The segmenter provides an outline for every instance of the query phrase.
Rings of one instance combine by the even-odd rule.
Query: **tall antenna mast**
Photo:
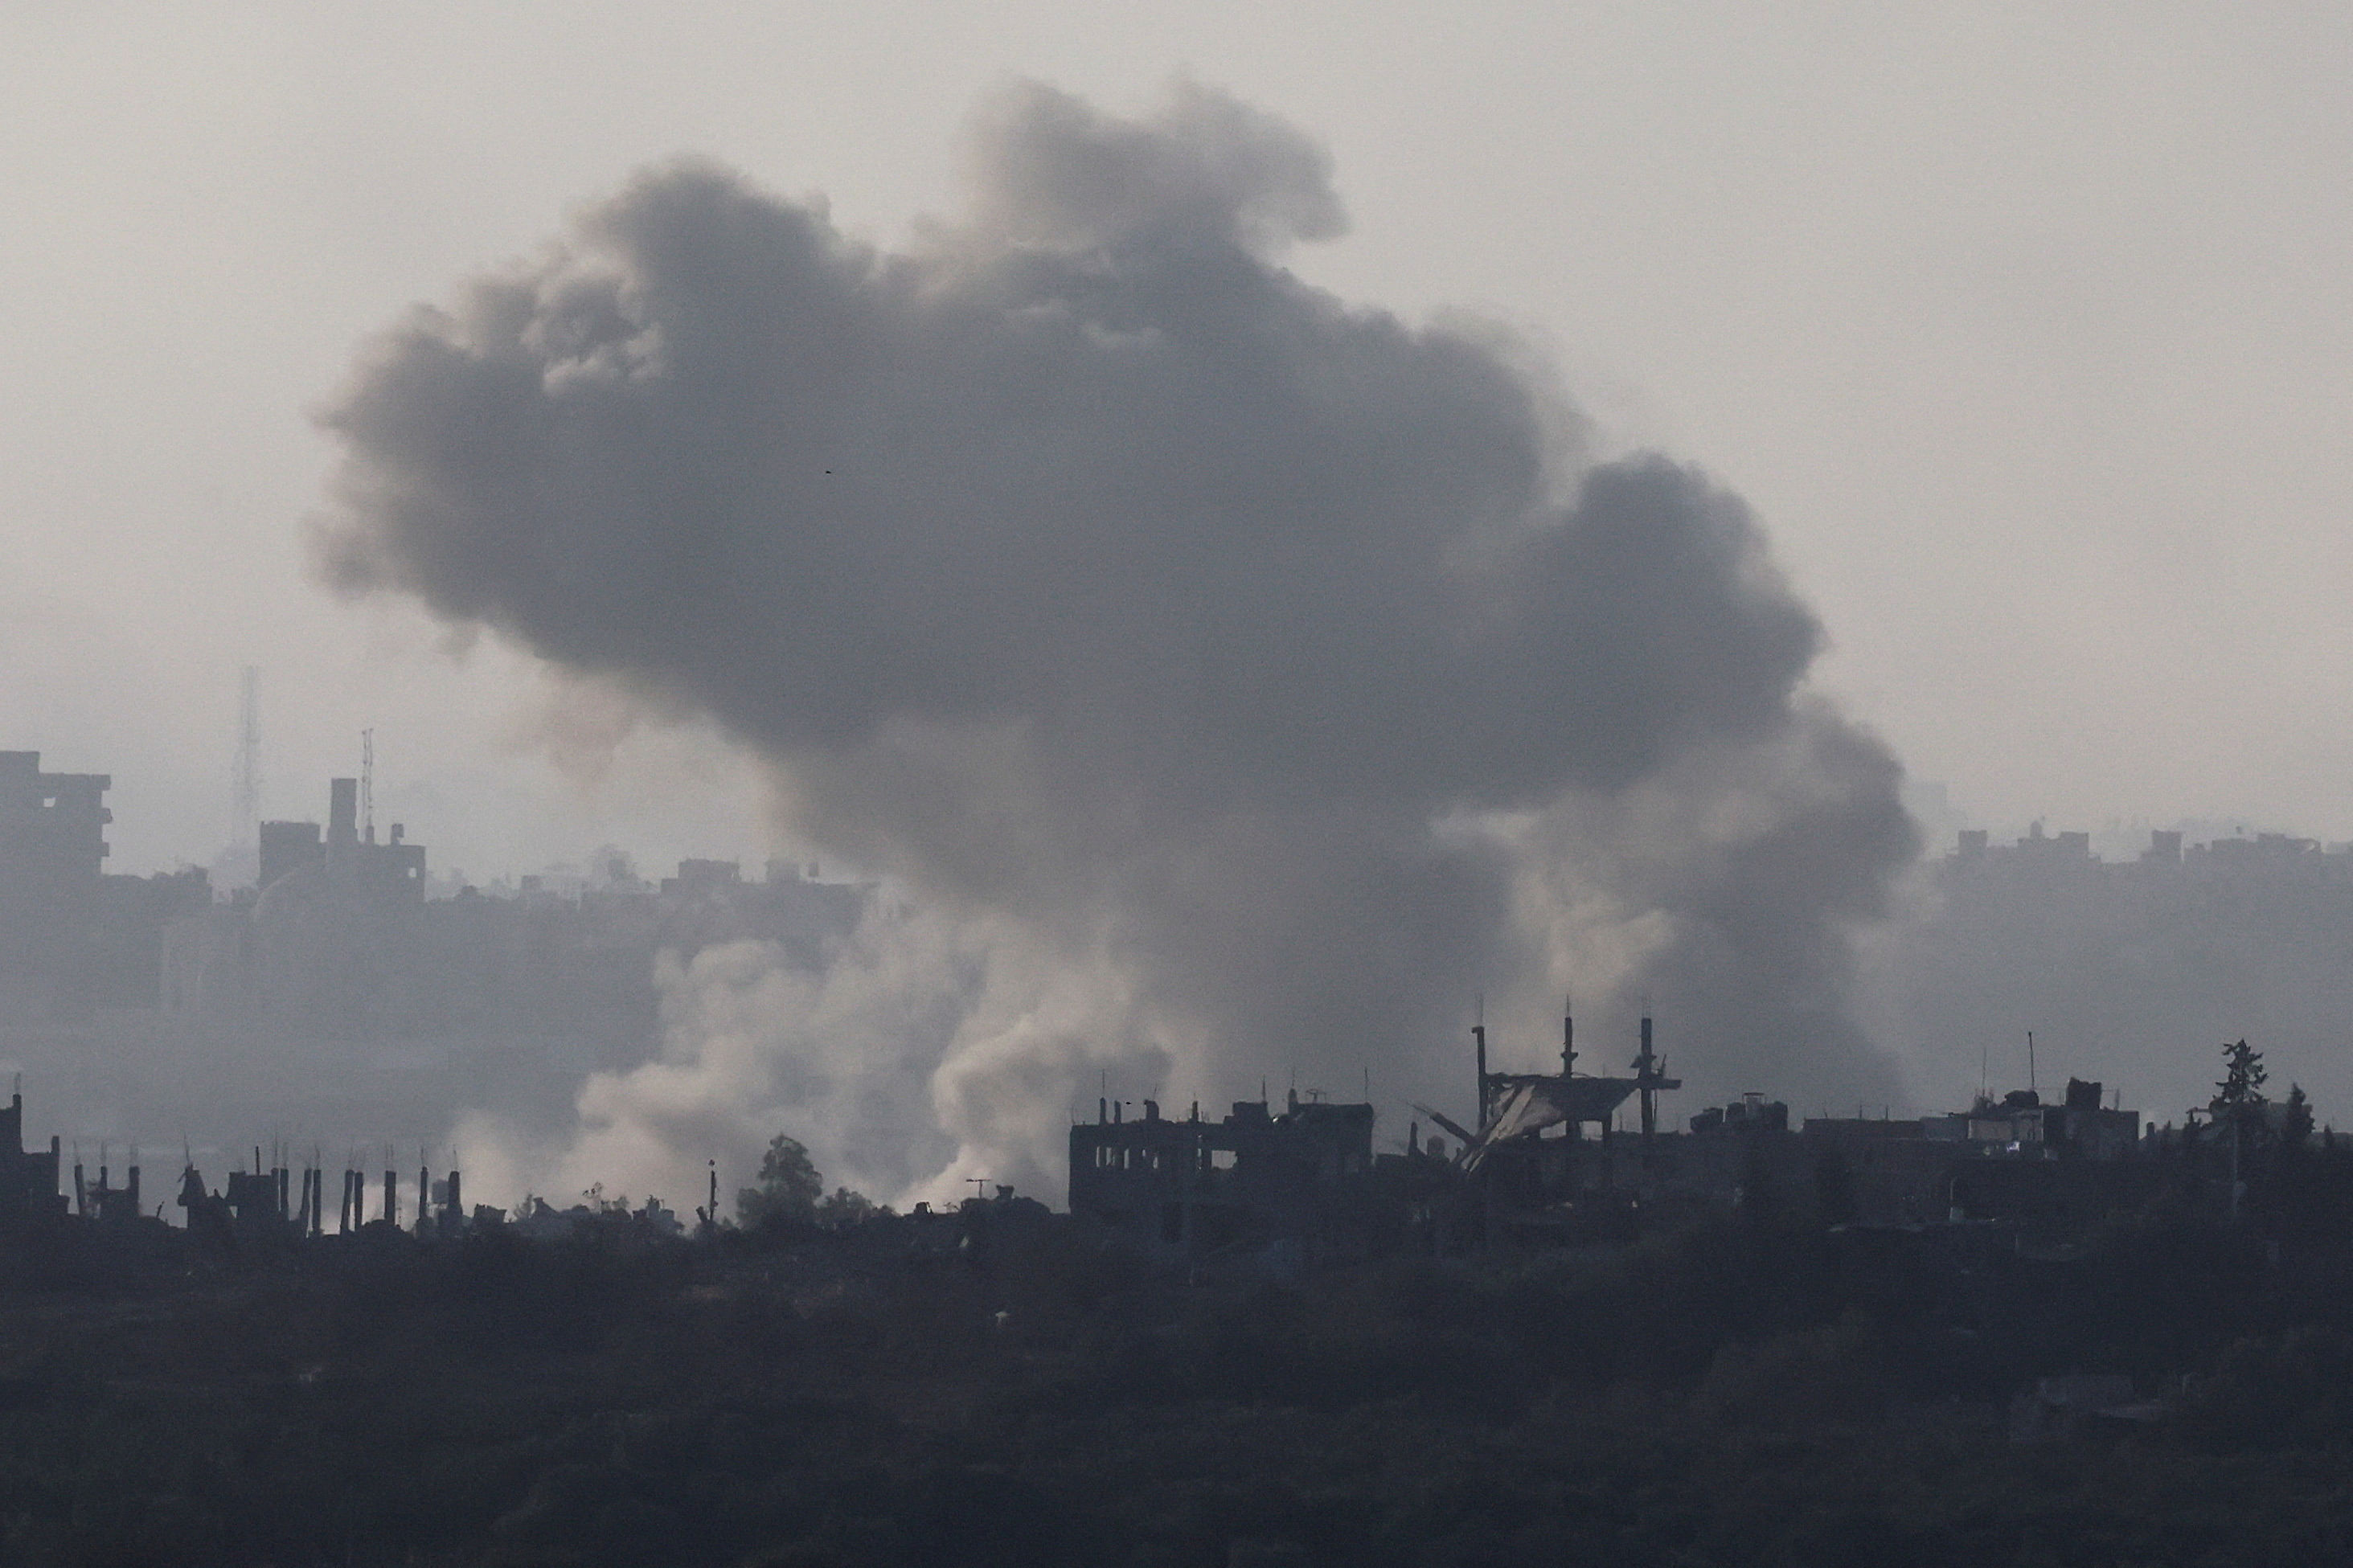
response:
[[[233,767],[231,837],[234,848],[258,843],[258,828],[261,808],[260,738],[257,667],[247,665],[241,669],[238,738]]]
[[[1489,1097],[1486,1030],[1483,1022],[1483,992],[1477,998],[1473,1034],[1475,1048],[1477,1082],[1476,1105],[1477,1115],[1476,1125],[1482,1136],[1486,1128]]]
[[[373,731],[371,727],[363,731],[363,763],[360,793],[363,842],[373,844],[375,838],[373,814]]]

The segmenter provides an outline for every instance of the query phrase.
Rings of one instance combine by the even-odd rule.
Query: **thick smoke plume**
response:
[[[797,835],[908,887],[930,943],[962,947],[927,1044],[886,1028],[868,1041],[846,989],[818,1041],[824,987],[878,986],[897,1017],[922,1015],[921,982],[878,941],[839,977],[777,983],[765,1022],[673,1034],[664,1063],[590,1086],[588,1119],[701,1165],[692,1075],[739,1119],[816,1128],[839,1102],[780,1089],[804,1063],[890,1054],[866,1079],[923,1084],[909,1117],[956,1150],[928,1174],[944,1194],[967,1173],[1038,1183],[1058,1168],[1063,1113],[1110,1073],[1115,1096],[1228,1097],[1296,1071],[1303,1086],[1465,1101],[1464,1026],[1482,991],[1508,1067],[1548,1060],[1560,993],[1579,994],[1596,1067],[1619,1068],[1644,994],[1694,1092],[1756,1088],[1841,1103],[1891,1098],[1891,1069],[1846,1021],[1847,938],[1915,848],[1889,754],[1802,689],[1820,629],[1772,569],[1749,510],[1692,468],[1652,456],[1596,461],[1491,336],[1409,325],[1308,287],[1279,264],[1285,247],[1341,229],[1326,155],[1287,124],[1190,86],[1151,119],[1123,121],[1042,86],[1003,92],[975,122],[970,211],[894,254],[845,237],[818,203],[779,200],[722,168],[685,162],[643,174],[533,262],[469,284],[449,309],[417,313],[377,343],[325,420],[345,452],[321,557],[343,590],[411,594],[450,622],[489,627],[565,668],[709,716],[770,761]],[[897,1155],[842,1148],[851,1170],[901,1171]]]

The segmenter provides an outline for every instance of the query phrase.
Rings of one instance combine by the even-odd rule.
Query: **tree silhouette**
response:
[[[2264,1131],[2263,1087],[2267,1075],[2261,1055],[2243,1039],[2222,1047],[2227,1070],[2210,1106],[2218,1129],[2228,1127],[2230,1161],[2229,1215],[2237,1221],[2248,1185],[2241,1163],[2253,1157],[2261,1147]]]
[[[2284,1150],[2300,1153],[2309,1143],[2314,1129],[2314,1121],[2307,1098],[2299,1085],[2292,1083],[2285,1103],[2280,1131],[2280,1141]]]
[[[747,1227],[809,1222],[823,1189],[822,1180],[802,1143],[781,1132],[773,1138],[761,1163],[756,1185],[738,1190],[736,1207],[739,1221]]]
[[[2218,1121],[2227,1118],[2242,1122],[2252,1119],[2266,1102],[2263,1089],[2268,1075],[2260,1052],[2253,1049],[2245,1039],[2222,1047],[2227,1069],[2209,1107]]]

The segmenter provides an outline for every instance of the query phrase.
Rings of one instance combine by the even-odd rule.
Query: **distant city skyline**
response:
[[[28,374],[0,403],[0,739],[116,776],[124,869],[208,859],[225,843],[240,666],[262,668],[271,795],[354,767],[359,730],[377,730],[386,788],[466,866],[530,866],[598,842],[675,834],[681,853],[757,842],[767,829],[755,769],[698,731],[645,733],[482,640],[462,661],[410,610],[336,605],[308,581],[301,546],[327,458],[308,413],[333,394],[363,338],[470,269],[531,254],[569,210],[673,153],[716,155],[781,193],[823,190],[849,231],[885,243],[952,204],[954,130],[989,82],[1020,71],[1131,110],[1186,69],[1298,121],[1334,150],[1354,230],[1295,259],[1310,281],[1416,316],[1466,308],[1531,331],[1608,446],[1669,445],[1748,497],[1833,644],[1816,679],[1987,824],[2200,816],[2353,837],[2353,635],[2340,607],[2353,567],[2353,455],[2346,448],[2348,101],[2332,73],[2353,44],[2341,7],[2143,6],[2126,28],[2095,7],[1910,15],[1845,5],[1738,25],[1703,6],[1482,12],[1467,26],[1414,9],[1029,4],[691,11],[650,28],[633,9],[535,5],[374,18],[289,5],[123,19],[101,9],[17,6],[0,21],[0,141],[16,177],[0,342]]]

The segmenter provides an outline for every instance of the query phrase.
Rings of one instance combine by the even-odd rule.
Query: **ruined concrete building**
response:
[[[387,842],[378,844],[373,824],[361,827],[358,810],[359,780],[352,778],[331,779],[329,821],[324,841],[315,822],[269,821],[259,824],[258,887],[265,890],[298,874],[345,882],[368,896],[421,902],[424,895],[426,852],[422,847],[406,843],[404,824],[392,823]]]
[[[66,1212],[66,1200],[60,1186],[61,1142],[53,1135],[46,1151],[26,1152],[23,1147],[23,1100],[21,1093],[14,1093],[5,1111],[0,1111],[0,1226],[59,1217]]]
[[[1657,1096],[1675,1089],[1645,1016],[1627,1076],[1579,1074],[1573,1019],[1564,1016],[1558,1074],[1490,1072],[1484,1025],[1474,1026],[1475,1108],[1468,1126],[1426,1106],[1419,1113],[1459,1142],[1451,1152],[1409,1125],[1402,1155],[1372,1153],[1373,1107],[1290,1101],[1279,1116],[1263,1102],[1239,1102],[1222,1121],[1165,1118],[1150,1100],[1135,1120],[1109,1100],[1070,1133],[1070,1210],[1147,1250],[1198,1258],[1284,1240],[1302,1244],[1307,1256],[1400,1247],[1443,1252],[1573,1245],[1639,1235],[1645,1212],[1699,1205],[1774,1212],[1830,1225],[2077,1224],[2142,1201],[2156,1175],[2136,1112],[2105,1105],[2101,1084],[2071,1079],[2061,1101],[2046,1105],[2031,1088],[1946,1117],[1812,1118],[1794,1127],[1787,1104],[1756,1094],[1693,1114],[1681,1132],[1662,1127]]]
[[[141,1168],[135,1163],[127,1166],[121,1184],[114,1184],[101,1151],[101,1160],[93,1181],[77,1157],[74,1172],[74,1215],[113,1226],[127,1226],[142,1216]]]
[[[0,752],[0,1004],[16,1019],[79,1018],[98,1006],[154,1007],[163,929],[169,919],[210,902],[209,882],[201,869],[143,878],[105,875],[106,829],[113,816],[103,801],[112,780],[106,774],[46,773],[36,751]]]
[[[1204,1121],[1197,1102],[1184,1120],[1164,1118],[1155,1101],[1143,1100],[1140,1119],[1124,1119],[1124,1104],[1100,1101],[1096,1122],[1074,1125],[1070,1133],[1070,1210],[1146,1246],[1198,1249],[1322,1232],[1345,1224],[1361,1200],[1364,1179],[1372,1169],[1372,1105],[1301,1100],[1293,1091],[1278,1116],[1265,1100],[1236,1102],[1221,1121]]]
[[[283,819],[257,824],[257,887],[218,903],[201,868],[142,878],[106,875],[109,774],[45,773],[37,751],[0,752],[0,1016],[17,1025],[87,1019],[97,1008],[150,1011],[216,1029],[258,1027],[280,1037],[338,1040],[541,1037],[617,1056],[636,1048],[658,1025],[652,958],[742,939],[774,942],[790,962],[818,969],[868,910],[871,887],[817,879],[817,868],[771,862],[765,880],[747,879],[735,861],[688,860],[658,886],[638,880],[616,854],[601,876],[558,892],[528,876],[512,897],[461,889],[456,897],[428,898],[427,853],[396,822],[382,840],[365,814],[362,780],[332,779],[324,822]]]
[[[103,799],[112,782],[108,775],[43,773],[37,752],[0,752],[0,975],[11,979],[55,975],[74,961],[97,909],[108,846],[104,832],[112,816]]]
[[[331,1039],[523,1035],[574,1037],[620,1055],[637,1047],[658,1026],[653,955],[664,948],[690,957],[704,946],[747,938],[777,943],[790,960],[817,968],[866,910],[870,888],[804,879],[797,866],[770,867],[766,881],[746,881],[735,861],[689,860],[658,889],[628,875],[625,861],[591,884],[559,891],[529,876],[512,896],[489,896],[469,886],[453,897],[427,898],[427,852],[395,823],[382,843],[359,817],[357,780],[332,780],[327,823],[280,821],[260,824],[258,889],[176,922],[165,936],[163,994],[167,1014],[261,1025]]]

